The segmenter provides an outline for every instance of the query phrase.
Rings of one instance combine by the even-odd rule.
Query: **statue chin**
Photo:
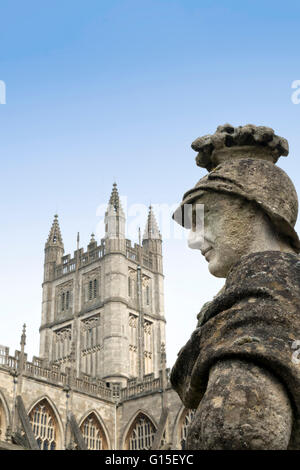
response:
[[[214,276],[220,278],[226,278],[228,273],[229,269],[224,263],[224,260],[223,262],[217,259],[211,259],[213,260],[209,261],[208,268],[210,273]]]
[[[211,266],[210,263],[208,268],[210,273],[214,276],[220,278],[226,278],[226,274],[224,274],[223,270],[219,267],[213,266],[215,265]]]

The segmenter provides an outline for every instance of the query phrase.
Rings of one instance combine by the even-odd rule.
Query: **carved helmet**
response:
[[[196,159],[197,165],[206,168],[209,172],[206,176],[199,180],[195,186],[184,194],[182,202],[173,215],[173,219],[185,228],[191,228],[191,211],[187,210],[199,197],[205,191],[214,191],[227,194],[234,194],[255,203],[269,216],[279,233],[289,238],[294,249],[300,253],[300,242],[294,227],[297,219],[298,209],[298,199],[294,185],[286,173],[275,164],[281,155],[288,156],[288,144],[286,140],[274,134],[274,130],[262,126],[258,127],[251,125],[235,128],[228,124],[218,127],[214,135],[201,137],[192,143],[192,148],[198,152]]]

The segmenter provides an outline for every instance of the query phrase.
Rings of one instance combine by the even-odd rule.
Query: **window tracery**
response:
[[[104,432],[100,423],[95,414],[91,413],[83,422],[80,428],[85,442],[88,450],[102,450],[108,448],[107,443]]]
[[[57,426],[53,411],[45,399],[43,401],[37,404],[29,414],[29,418],[32,428],[34,434],[38,444],[40,450],[55,450],[57,447]]]
[[[140,413],[135,420],[132,426],[127,439],[127,448],[130,450],[148,450],[151,448],[156,430],[153,424],[148,417],[141,413]]]
[[[82,288],[83,292],[82,301],[83,304],[93,302],[100,297],[100,268],[97,268],[83,275]]]
[[[62,328],[54,331],[54,343],[53,360],[56,361],[64,362],[69,359],[71,353],[72,335],[72,329],[71,324],[67,326]]]
[[[63,314],[68,313],[71,311],[72,307],[72,299],[73,285],[73,281],[69,281],[67,282],[57,286],[56,291],[56,300],[57,298],[56,305],[57,305],[56,310],[58,314]]]

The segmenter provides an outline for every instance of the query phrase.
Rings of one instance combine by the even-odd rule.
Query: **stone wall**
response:
[[[45,401],[53,413],[57,436],[57,449],[64,449],[69,445],[71,440],[67,427],[67,416],[72,412],[79,427],[92,412],[99,421],[109,449],[125,449],[128,432],[135,418],[141,413],[149,419],[157,430],[161,415],[164,401],[169,410],[168,423],[165,436],[167,442],[172,442],[172,448],[180,448],[178,427],[183,408],[177,394],[171,389],[167,381],[167,389],[163,391],[162,373],[156,379],[153,374],[147,375],[141,383],[133,381],[124,389],[112,388],[106,383],[88,376],[77,378],[72,374],[72,369],[62,374],[55,368],[43,367],[40,360],[36,357],[34,362],[24,361],[24,367],[20,370],[20,354],[17,350],[15,357],[9,356],[7,347],[6,354],[0,357],[0,441],[11,443],[10,434],[20,428],[20,423],[15,405],[17,395],[21,395],[27,416],[36,405]]]

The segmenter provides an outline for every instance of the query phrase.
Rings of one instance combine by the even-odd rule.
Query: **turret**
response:
[[[162,272],[162,238],[158,226],[153,210],[150,204],[149,209],[148,217],[143,237],[143,249],[147,251],[151,255],[155,255],[157,262],[157,270]]]
[[[52,314],[52,285],[51,281],[53,280],[56,266],[61,263],[61,259],[64,253],[64,246],[62,238],[57,215],[55,215],[45,247],[44,270],[43,296],[41,326],[42,327],[49,322]],[[40,356],[42,357],[49,358],[50,335],[44,328],[40,335]]]
[[[103,260],[101,268],[105,281],[105,285],[103,291],[103,300],[104,306],[101,314],[103,329],[103,378],[109,382],[119,382],[125,385],[128,375],[129,350],[128,339],[125,334],[128,323],[127,298],[127,281],[128,269],[126,255],[125,222],[125,215],[121,205],[120,199],[116,183],[114,182],[105,217],[105,256]]]
[[[125,215],[121,205],[116,182],[115,184],[114,182],[112,191],[107,210],[105,214],[105,238],[109,238],[113,239],[114,238],[125,239]]]
[[[61,259],[64,253],[64,246],[59,225],[58,219],[58,215],[55,215],[53,222],[47,241],[45,245],[45,251],[44,274],[44,282],[51,280],[54,272],[55,266],[56,265],[61,263]]]

